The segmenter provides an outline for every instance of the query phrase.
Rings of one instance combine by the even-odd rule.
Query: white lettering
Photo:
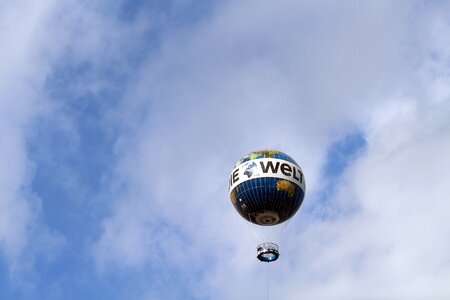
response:
[[[295,164],[281,159],[269,158],[262,158],[245,162],[237,166],[232,172],[229,179],[229,193],[238,185],[246,181],[262,177],[267,177],[285,179],[297,184],[305,192],[305,186],[303,174],[301,168]]]

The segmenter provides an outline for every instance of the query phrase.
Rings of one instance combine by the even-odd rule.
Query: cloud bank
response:
[[[95,249],[97,260],[102,268],[109,265],[136,268],[168,268],[171,275],[175,268],[180,287],[195,298],[233,299],[263,297],[264,276],[255,261],[246,236],[239,230],[227,199],[225,180],[234,161],[249,150],[261,148],[280,148],[300,161],[307,176],[308,191],[304,206],[286,233],[289,246],[279,265],[273,267],[273,294],[282,299],[359,298],[376,298],[445,297],[449,292],[444,283],[448,278],[448,254],[446,186],[448,139],[448,92],[443,83],[448,81],[446,45],[441,35],[449,29],[439,5],[381,2],[359,5],[329,1],[326,7],[308,2],[292,2],[265,4],[250,2],[224,4],[201,23],[189,30],[168,36],[157,58],[151,58],[140,74],[140,80],[129,93],[131,112],[148,106],[148,115],[121,149],[126,156],[116,173],[131,190],[114,204],[113,215],[104,221],[104,231]],[[322,172],[329,148],[336,142],[359,131],[367,146],[340,176],[329,178]],[[338,186],[324,200],[320,195],[329,182]],[[176,296],[161,290],[161,294],[149,292],[149,299]]]
[[[0,176],[0,246],[5,263],[0,283],[15,291],[10,285],[25,282],[35,285],[34,298],[237,299],[257,299],[269,295],[280,299],[417,298],[447,298],[450,292],[445,282],[449,282],[449,189],[450,107],[449,4],[444,1],[431,3],[379,1],[372,3],[294,1],[272,2],[248,1],[206,2],[174,1],[156,5],[122,1],[112,5],[104,1],[26,2],[3,5],[0,66],[0,162],[3,167]],[[282,233],[281,258],[276,264],[262,265],[255,259],[256,242],[251,230],[232,208],[226,191],[228,176],[236,160],[246,153],[263,147],[283,150],[299,162],[306,175],[307,192],[303,207]],[[27,299],[27,292],[10,293]]]

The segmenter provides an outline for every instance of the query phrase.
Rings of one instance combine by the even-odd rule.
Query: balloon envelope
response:
[[[281,151],[271,150],[264,150],[251,152],[238,161],[230,176],[229,185],[230,198],[235,208],[242,217],[255,224],[268,226],[283,223],[294,215],[300,207],[303,201],[305,193],[305,183],[303,173],[299,165],[290,157]]]

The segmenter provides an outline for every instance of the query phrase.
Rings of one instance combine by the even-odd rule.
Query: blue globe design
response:
[[[294,160],[283,152],[272,150],[263,150],[249,153],[237,162],[236,167],[244,164],[244,174],[247,180],[234,187],[230,192],[230,198],[235,208],[241,216],[250,222],[260,225],[264,225],[268,226],[283,223],[294,215],[300,207],[303,201],[305,193],[301,186],[289,180],[282,178],[266,177],[260,174],[252,178],[257,170],[256,160],[263,158],[274,158],[292,163],[299,166]]]

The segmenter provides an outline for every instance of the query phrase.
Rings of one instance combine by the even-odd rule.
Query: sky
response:
[[[0,1],[0,299],[260,299],[268,296],[275,299],[450,299],[450,79],[450,1],[342,1],[170,0],[166,1],[44,0]],[[228,196],[227,185],[230,172],[240,156],[257,149],[279,149],[294,158],[304,170],[307,194],[299,211],[283,230],[279,261],[262,265],[256,258],[256,245],[249,226],[235,211]]]

